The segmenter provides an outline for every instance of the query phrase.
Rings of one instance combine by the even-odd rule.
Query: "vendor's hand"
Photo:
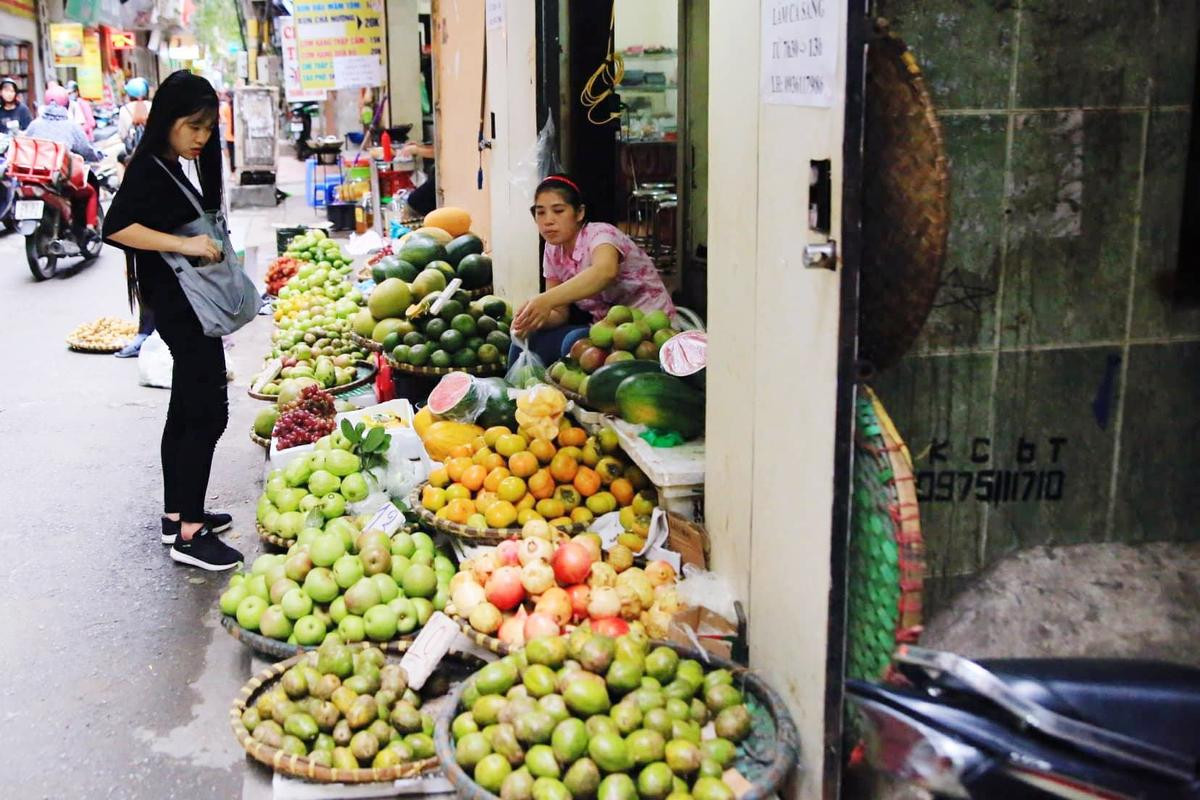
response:
[[[539,294],[528,301],[523,305],[515,317],[512,326],[513,331],[519,336],[524,337],[530,332],[536,331],[546,326],[555,307],[546,302],[544,294]]]
[[[221,246],[210,237],[206,235],[198,235],[190,237],[182,238],[179,245],[178,252],[185,256],[203,259],[210,262],[220,261],[222,254]]]

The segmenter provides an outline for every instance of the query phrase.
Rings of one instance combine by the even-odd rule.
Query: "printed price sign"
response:
[[[762,95],[765,103],[829,108],[833,105],[839,47],[838,22],[841,5],[837,0],[764,0],[761,6],[762,21]]]
[[[404,521],[403,511],[389,501],[381,507],[364,527],[363,530],[380,530],[390,536],[396,532]]]
[[[373,80],[377,86],[381,79],[383,47],[382,4],[376,0],[296,0],[294,15],[298,45],[296,54],[302,88],[309,91],[348,88],[365,85],[362,81]],[[373,69],[366,66],[367,60],[374,63]]]
[[[407,675],[409,687],[418,690],[422,688],[427,680],[447,653],[452,643],[459,634],[458,625],[446,615],[436,611],[428,620],[401,660],[401,664]]]

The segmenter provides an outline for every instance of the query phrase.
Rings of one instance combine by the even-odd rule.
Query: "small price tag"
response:
[[[424,625],[420,633],[402,657],[401,664],[407,674],[409,686],[415,690],[420,690],[449,650],[452,643],[459,634],[459,629],[456,623],[443,613],[435,612]]]
[[[394,504],[388,501],[374,515],[364,527],[363,530],[381,530],[389,536],[395,533],[404,522],[403,512]]]
[[[262,388],[276,377],[282,369],[282,362],[281,358],[276,358],[269,361],[258,375],[252,387],[252,391],[256,393],[261,393]]]

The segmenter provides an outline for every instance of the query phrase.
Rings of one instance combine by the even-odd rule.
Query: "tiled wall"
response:
[[[1157,290],[1157,278],[1175,268],[1196,56],[1197,2],[1190,0],[879,0],[877,11],[910,46],[923,69],[943,127],[951,164],[953,212],[949,253],[937,305],[917,345],[901,364],[880,376],[875,386],[913,450],[923,489],[922,517],[931,568],[930,602],[935,609],[952,591],[1007,552],[1034,544],[1113,540],[1200,539],[1200,311],[1177,308]]]

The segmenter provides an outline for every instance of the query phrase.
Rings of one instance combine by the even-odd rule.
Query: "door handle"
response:
[[[837,270],[837,241],[830,240],[823,243],[805,245],[804,252],[804,264],[807,269],[820,269]]]

